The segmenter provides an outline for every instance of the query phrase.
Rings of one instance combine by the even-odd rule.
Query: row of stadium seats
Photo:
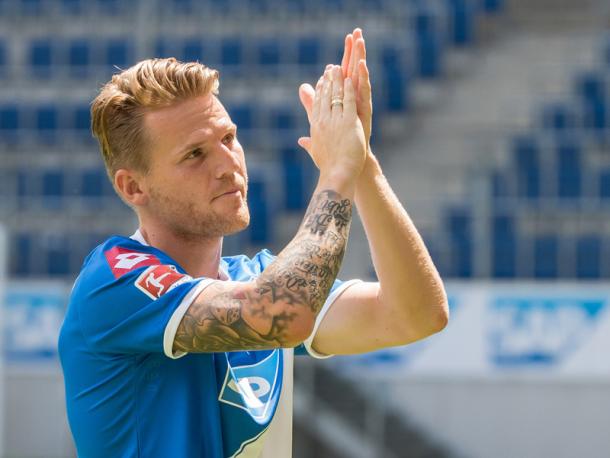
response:
[[[401,0],[292,0],[287,2],[280,0],[209,0],[205,2],[194,0],[172,0],[166,1],[150,2],[152,8],[161,8],[165,14],[184,15],[203,14],[207,16],[222,16],[259,15],[267,17],[276,15],[287,16],[296,14],[301,17],[364,12],[368,14],[402,10],[408,2]],[[139,11],[144,0],[133,0],[128,3],[117,0],[0,0],[0,17],[37,17],[41,16],[82,15],[90,16],[103,15],[118,17],[129,15],[135,11]],[[504,0],[478,0],[469,2],[469,6],[480,8],[486,12],[495,13],[503,8]],[[464,4],[467,0],[461,0]]]
[[[534,129],[509,138],[507,144],[507,162],[489,171],[491,216],[484,223],[488,229],[488,240],[491,256],[486,274],[498,278],[532,277],[537,278],[610,278],[610,263],[606,262],[610,248],[610,242],[603,224],[591,221],[591,215],[604,215],[610,208],[610,144],[608,135],[610,127],[610,39],[602,47],[605,57],[600,68],[579,74],[574,79],[573,91],[565,100],[542,103]],[[474,275],[475,256],[473,210],[453,207],[446,212],[442,233],[430,243],[444,243],[449,253],[440,263],[447,276],[470,277]],[[560,224],[543,224],[540,230],[526,229],[539,215],[545,215],[549,221],[579,221],[583,227],[577,230],[572,227],[567,230]]]
[[[314,30],[297,28],[277,37],[256,30],[273,30],[262,26],[257,29],[258,19],[252,16],[250,29],[257,32],[217,31],[210,35],[192,34],[193,28],[171,32],[155,31],[144,40],[116,35],[117,28],[97,28],[89,35],[77,27],[68,38],[32,35],[23,43],[15,43],[10,35],[0,34],[0,76],[36,89],[30,98],[5,94],[0,101],[0,148],[7,157],[12,150],[11,165],[2,169],[4,188],[14,204],[8,211],[16,211],[26,219],[40,215],[88,215],[97,211],[113,214],[122,211],[120,201],[113,193],[102,167],[81,166],[79,161],[65,168],[49,159],[36,168],[29,168],[26,161],[18,162],[22,151],[28,154],[38,146],[61,152],[64,148],[79,157],[98,154],[89,132],[90,117],[88,105],[92,88],[106,79],[115,66],[123,68],[146,56],[173,56],[185,61],[199,60],[245,83],[267,88],[275,85],[278,77],[310,79],[318,74],[325,63],[339,60],[342,52],[341,40],[322,39]],[[476,41],[476,23],[479,13],[501,7],[502,2],[491,0],[444,0],[426,1],[378,0],[378,9],[372,5],[376,0],[333,2],[351,7],[366,1],[374,13],[368,18],[389,26],[366,35],[375,95],[376,129],[387,112],[403,113],[409,110],[411,85],[418,78],[435,78],[442,75],[446,50],[453,46],[467,46]],[[240,95],[234,91],[221,93],[221,97],[239,128],[239,136],[247,151],[264,151],[277,167],[273,175],[250,172],[249,202],[253,223],[243,237],[243,245],[262,245],[274,242],[272,216],[282,212],[302,211],[307,204],[316,175],[315,168],[305,152],[296,145],[296,139],[306,131],[306,120],[295,89],[289,104],[286,96],[261,90]],[[37,275],[65,276],[77,271],[84,255],[106,235],[84,231],[68,238],[39,235],[22,228],[13,232],[11,246],[29,255],[18,258],[12,256],[11,273],[18,276]],[[121,10],[114,19],[99,15],[99,25],[110,24],[130,17],[124,2],[56,1],[54,8],[70,5],[86,14],[114,5]],[[279,9],[301,8],[332,13],[334,6],[326,0],[283,2],[249,0],[248,5],[269,5]],[[154,3],[156,15],[168,8],[189,8],[225,4],[225,13],[241,3],[233,1],[197,2],[187,0]],[[81,89],[88,99],[65,101],[61,88],[65,83]],[[151,3],[133,1],[129,8],[150,7]],[[22,3],[4,1],[14,12]],[[49,3],[31,1],[31,5],[47,8]],[[51,89],[39,97],[41,83]],[[54,89],[58,100],[48,99]],[[47,18],[52,13],[41,11]]]

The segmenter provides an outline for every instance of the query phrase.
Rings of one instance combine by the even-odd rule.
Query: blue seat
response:
[[[465,0],[447,0],[447,4],[449,8],[451,17],[451,40],[453,44],[460,46],[464,46],[472,44],[475,40],[476,30],[475,26],[476,14],[475,6],[471,1]]]
[[[450,208],[445,215],[445,224],[446,230],[449,236],[450,250],[451,250],[450,267],[451,275],[456,277],[467,278],[471,277],[473,273],[472,256],[472,218],[468,209],[462,208]]]
[[[559,244],[556,236],[551,234],[552,235],[542,235],[535,237],[533,244],[534,274],[535,278],[557,278],[558,274],[558,248]]]
[[[125,2],[121,2],[121,0],[97,0],[98,8],[102,14],[113,16],[117,16],[125,11]]]
[[[298,65],[319,65],[321,61],[320,56],[321,52],[320,39],[314,36],[312,37],[303,37],[298,40],[297,60]]]
[[[252,105],[248,103],[243,103],[239,104],[231,105],[228,107],[228,111],[232,120],[237,126],[239,131],[250,130],[254,128],[254,110]]]
[[[201,39],[197,38],[193,38],[185,40],[182,46],[182,50],[181,57],[182,61],[187,62],[193,62],[200,61],[201,63],[204,58],[204,48]]]
[[[49,2],[45,2],[42,0],[20,0],[20,10],[21,14],[32,16],[39,16],[45,13],[45,7],[48,6]]]
[[[61,0],[61,9],[63,13],[71,15],[78,15],[83,14],[87,0]]]
[[[536,138],[531,135],[520,135],[512,139],[512,148],[513,158],[517,181],[517,196],[534,199],[540,197],[540,176],[539,153],[539,146]]]
[[[276,75],[279,69],[281,50],[279,40],[276,38],[267,38],[260,41],[257,48],[257,62],[262,68],[263,74],[267,75],[271,74]]]
[[[194,7],[193,0],[172,0],[171,5],[172,11],[176,14],[180,14],[185,15],[194,13]]]
[[[29,62],[33,76],[37,78],[49,78],[52,73],[52,69],[53,49],[51,43],[54,42],[50,39],[37,39],[30,42],[29,55]]]
[[[494,170],[490,175],[490,186],[493,199],[503,199],[511,195],[506,174],[498,170]]]
[[[45,254],[47,265],[46,273],[50,276],[64,276],[72,273],[70,263],[71,255],[68,236],[63,235],[54,235],[44,240],[43,251]]]
[[[587,279],[600,278],[602,275],[601,261],[602,263],[602,241],[598,234],[590,234],[578,238],[576,244],[576,275],[578,278]]]
[[[89,134],[90,132],[91,124],[90,109],[88,105],[81,105],[73,108],[72,117],[72,126],[69,126],[78,132],[83,133]]]
[[[600,172],[599,179],[599,197],[605,200],[610,198],[610,169],[605,169]]]
[[[61,207],[64,195],[65,177],[62,170],[45,170],[42,175],[42,190],[43,204],[48,208],[56,209]]]
[[[33,245],[32,241],[34,237],[32,234],[25,232],[20,232],[13,236],[13,243],[10,244],[11,252],[9,257],[10,263],[10,273],[15,276],[20,277],[24,277],[31,274],[31,270],[32,245]]]
[[[492,275],[496,278],[514,278],[516,275],[516,268],[517,242],[514,227],[514,222],[511,216],[503,214],[495,214],[492,218],[492,232],[491,236],[492,242]]]
[[[549,130],[562,131],[574,129],[577,128],[576,117],[571,106],[560,102],[547,104],[543,109],[542,118],[544,127]]]
[[[74,40],[69,44],[68,53],[68,62],[70,70],[70,74],[72,77],[81,78],[87,77],[89,72],[90,58],[90,44],[88,40],[84,39],[80,39],[78,40]]]
[[[105,64],[113,69],[115,72],[117,67],[120,69],[125,69],[128,67],[131,60],[131,49],[130,42],[124,39],[111,39],[106,44],[106,59]]]
[[[243,46],[241,39],[236,37],[226,37],[222,39],[220,47],[220,64],[223,68],[223,72],[227,72],[230,74],[240,74],[244,59]]]
[[[606,98],[606,85],[604,79],[604,75],[597,72],[587,72],[578,76],[576,80],[576,91],[578,95],[586,101],[603,100]]]
[[[1,78],[5,77],[7,73],[8,61],[6,47],[4,40],[0,39],[0,78]]]
[[[410,95],[409,86],[410,88],[410,83],[406,73],[399,68],[390,69],[384,68],[382,77],[384,82],[383,95],[383,101],[382,108],[384,111],[397,113],[407,111],[409,107]]]
[[[275,107],[271,109],[270,118],[270,127],[274,130],[278,129],[281,130],[290,130],[296,128],[296,123],[295,114],[291,106],[282,106],[280,107]]]
[[[436,19],[433,11],[428,11],[421,5],[413,17],[414,24],[413,29],[415,32],[415,40],[417,51],[417,66],[419,75],[423,78],[435,78],[441,75],[442,71],[442,43],[440,35],[437,29]]]
[[[39,140],[46,143],[52,143],[56,141],[56,137],[58,125],[58,110],[56,106],[52,105],[45,106],[40,106],[35,109],[36,125]]]
[[[110,182],[104,169],[100,168],[91,169],[83,170],[80,176],[80,185],[79,194],[83,197],[87,199],[87,205],[91,207],[100,207],[108,201],[108,197],[112,196],[112,189]]]
[[[482,8],[486,13],[498,13],[500,12],[504,9],[505,5],[505,0],[481,0]]]
[[[266,183],[259,177],[250,177],[248,189],[248,200],[251,216],[251,222],[249,230],[249,238],[251,243],[258,244],[268,243],[270,236],[270,228],[268,200],[266,194]]]
[[[288,211],[298,211],[303,210],[307,207],[314,184],[315,167],[304,151],[292,146],[285,146],[280,151],[284,182],[284,208]]]
[[[8,105],[0,106],[0,131],[4,135],[10,131],[15,131],[20,128],[19,111],[17,105]]]
[[[580,198],[582,190],[582,175],[581,171],[582,159],[582,152],[580,144],[572,138],[563,138],[558,141],[556,153],[557,155],[557,186],[559,198]]]

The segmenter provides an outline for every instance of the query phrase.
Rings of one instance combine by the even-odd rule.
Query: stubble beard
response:
[[[150,190],[153,203],[152,208],[157,218],[160,218],[175,236],[187,242],[197,242],[221,237],[239,232],[247,227],[250,220],[250,216],[245,196],[242,199],[240,207],[225,214],[218,213],[211,208],[207,211],[199,209],[196,202],[173,199],[154,190]]]

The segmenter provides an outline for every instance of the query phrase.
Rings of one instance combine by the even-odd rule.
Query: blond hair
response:
[[[145,155],[146,138],[143,123],[143,117],[146,112],[156,108],[160,108],[193,97],[206,95],[210,93],[218,94],[219,78],[218,71],[209,68],[197,62],[182,63],[173,58],[164,59],[147,59],[113,76],[109,82],[105,84],[91,106],[91,126],[93,134],[98,140],[109,178],[113,183],[115,172],[121,168],[131,168],[144,172],[148,172],[148,165]]]

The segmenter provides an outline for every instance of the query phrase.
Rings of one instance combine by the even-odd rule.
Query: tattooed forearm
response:
[[[204,303],[194,303],[187,311],[179,327],[175,339],[174,350],[211,352],[282,347],[294,342],[292,330],[304,316],[315,317],[324,303],[341,266],[346,247],[352,214],[352,203],[333,190],[325,190],[314,195],[297,234],[291,242],[257,279],[253,288],[247,289],[234,288],[227,290],[220,282],[211,286],[205,291],[206,299]]]

